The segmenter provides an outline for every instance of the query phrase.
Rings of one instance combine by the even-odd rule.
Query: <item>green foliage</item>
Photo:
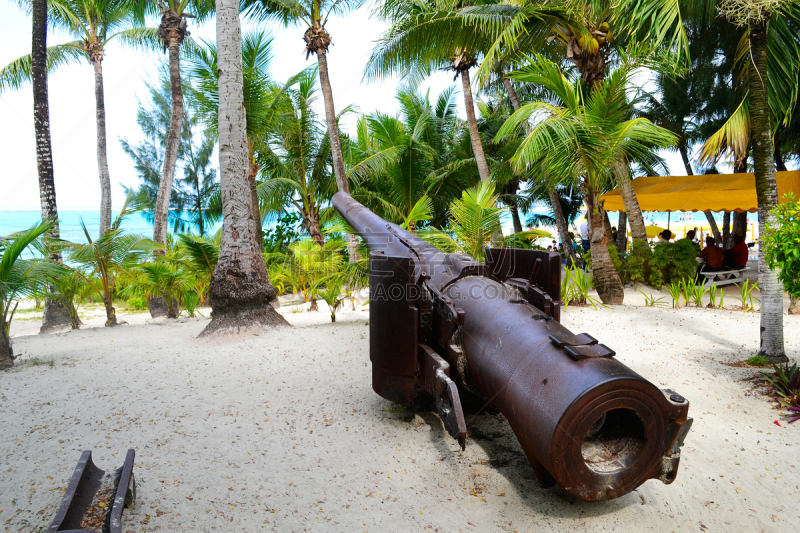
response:
[[[772,214],[775,222],[767,224],[767,228],[761,240],[761,246],[764,251],[766,260],[770,268],[779,270],[778,277],[782,282],[786,291],[795,298],[800,298],[800,205],[791,192],[785,196],[786,202],[780,204],[773,209]]]
[[[710,299],[710,303],[709,305],[713,308],[720,308],[720,309],[724,307],[724,291],[715,284],[717,283],[712,283],[708,288],[709,295]],[[719,301],[717,304],[717,294],[719,294]]]
[[[623,272],[620,278],[624,281],[630,281],[636,284],[647,282],[649,273],[649,259],[651,255],[651,249],[649,243],[644,241],[635,240],[630,246],[628,253],[624,255],[623,264]]]
[[[666,290],[672,299],[672,307],[676,309],[680,308],[682,305],[680,300],[683,295],[683,285],[679,282],[672,282],[666,286]]]
[[[96,240],[92,239],[82,220],[81,224],[88,242],[84,245],[68,243],[69,259],[81,268],[75,270],[104,302],[107,317],[106,326],[116,326],[116,313],[113,307],[113,302],[118,275],[127,273],[148,253],[160,247],[157,243],[142,236],[123,232],[121,228],[122,222],[136,209],[131,207],[133,198],[129,195],[119,215],[107,233]]]
[[[139,311],[148,309],[148,303],[146,298],[142,297],[129,297],[126,302],[126,308],[129,310],[134,310]]]
[[[588,294],[592,285],[591,279],[584,270],[574,265],[566,269],[565,275],[562,279],[561,286],[561,299],[563,303],[565,312],[569,305],[591,305],[596,311],[598,305],[608,307]]]
[[[769,361],[766,357],[757,355],[749,358],[746,361],[747,364],[751,366],[760,367],[769,366]]]
[[[433,228],[426,228],[419,231],[419,237],[448,253],[465,253],[480,261],[484,260],[484,250],[487,245],[503,246],[520,239],[531,239],[550,235],[546,232],[535,230],[520,232],[504,238],[496,243],[492,242],[495,235],[500,234],[500,214],[506,209],[498,206],[498,199],[494,192],[494,186],[486,181],[477,186],[463,191],[461,198],[450,203],[448,227],[446,231]]]
[[[649,307],[660,307],[666,305],[664,301],[664,297],[657,298],[651,293],[649,296],[640,290],[639,292],[645,296],[645,305]]]
[[[753,295],[753,290],[758,288],[758,282],[756,282],[751,285],[749,280],[745,280],[744,282],[739,284],[740,292],[738,296],[742,310],[747,311],[754,309],[753,300],[760,302],[760,299]]]
[[[300,216],[297,212],[291,211],[279,216],[274,227],[263,231],[264,253],[279,253],[286,250],[292,244],[296,242],[300,239],[299,223],[300,223]]]
[[[93,291],[90,285],[85,282],[83,273],[71,268],[66,267],[51,281],[50,286],[53,290],[48,292],[48,297],[62,304],[67,310],[71,318],[73,329],[78,329],[80,322],[78,314],[78,310],[80,303],[87,301],[91,301],[93,295]]]
[[[290,290],[301,292],[306,302],[312,302],[316,300],[317,292],[331,275],[339,274],[343,270],[344,260],[342,253],[346,248],[346,241],[339,239],[329,239],[322,247],[311,238],[303,238],[289,246],[287,250],[276,252],[266,253],[265,257],[271,282],[282,292]]]
[[[709,288],[706,284],[698,285],[695,283],[693,279],[684,279],[679,282],[687,304],[692,303],[697,307],[702,307],[702,301],[705,295],[709,292]]]
[[[44,234],[53,227],[55,221],[44,220],[25,231],[16,233],[0,239],[0,342],[6,343],[4,349],[11,353],[9,338],[10,326],[19,300],[26,297],[40,285],[53,279],[63,270],[63,266],[44,259],[34,258],[23,258],[22,254]]]
[[[790,410],[796,415],[800,412],[800,370],[796,362],[790,367],[788,363],[781,365],[773,365],[774,374],[762,374],[762,377],[772,386],[780,404]],[[791,423],[800,420],[800,416],[795,416],[788,422]]]
[[[649,273],[648,283],[652,286],[657,288],[684,280],[693,280],[696,274],[697,267],[696,256],[696,250],[692,243],[684,238],[674,243],[659,243],[655,245],[647,266]]]
[[[336,312],[342,305],[346,297],[343,291],[343,287],[347,279],[347,272],[340,272],[327,277],[323,280],[321,284],[316,287],[315,292],[319,298],[326,302],[329,308],[332,322],[336,322]]]
[[[144,296],[149,299],[156,297],[162,298],[166,301],[168,310],[168,318],[177,318],[180,309],[175,307],[175,303],[181,304],[184,294],[194,290],[195,281],[191,273],[174,262],[162,259],[156,262],[140,264],[126,272],[127,276],[127,286],[119,293],[124,296],[133,295]]]

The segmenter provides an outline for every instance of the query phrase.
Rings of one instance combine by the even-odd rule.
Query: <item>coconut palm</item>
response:
[[[195,292],[196,282],[190,271],[173,262],[165,260],[157,260],[156,262],[144,263],[136,266],[129,271],[126,278],[125,288],[119,293],[122,297],[143,296],[149,299],[155,297],[161,298],[166,302],[167,310],[167,318],[176,319],[180,311],[180,306],[184,296],[188,292]]]
[[[10,326],[20,299],[29,295],[31,290],[35,290],[38,286],[52,282],[54,278],[64,267],[54,262],[35,258],[28,259],[22,257],[23,253],[38,239],[52,229],[54,220],[44,220],[29,229],[0,239],[0,370],[13,366],[14,357],[10,339]]]
[[[481,52],[493,42],[489,32],[484,32],[458,15],[458,11],[467,3],[438,0],[429,1],[419,0],[402,0],[380,4],[377,14],[392,26],[379,40],[366,67],[365,77],[375,79],[394,74],[416,81],[421,77],[440,69],[454,70],[456,78],[461,77],[462,88],[472,149],[481,181],[490,181],[490,171],[479,133],[469,73],[470,69],[477,66]]]
[[[218,122],[220,165],[220,183],[223,217],[219,257],[210,284],[209,301],[213,311],[211,322],[200,335],[205,336],[239,331],[250,326],[274,326],[287,324],[269,303],[276,298],[276,292],[270,283],[265,263],[260,253],[262,247],[261,236],[257,231],[252,189],[248,181],[248,148],[243,86],[241,32],[238,3],[231,0],[218,0],[216,21],[219,76],[218,80],[219,98]]]
[[[317,67],[310,67],[291,79],[291,87],[274,88],[276,103],[276,115],[265,146],[259,153],[259,162],[268,177],[258,188],[258,193],[270,213],[276,214],[282,212],[287,205],[291,205],[299,212],[303,228],[320,247],[326,242],[321,229],[321,215],[324,204],[328,202],[336,191],[335,177],[331,171],[331,146],[325,129],[319,121],[314,109],[317,92]]]
[[[180,70],[181,45],[189,35],[187,20],[191,18],[207,19],[213,13],[214,5],[212,0],[144,0],[133,3],[132,10],[133,17],[139,24],[143,24],[146,15],[159,14],[161,19],[156,35],[163,45],[163,51],[169,53],[169,72],[171,95],[171,115],[163,162],[154,213],[154,227],[153,240],[163,245],[166,241],[169,226],[168,220],[174,176],[182,137],[184,104]],[[190,9],[195,13],[189,13],[186,9]]]
[[[765,232],[768,225],[774,224],[772,212],[778,203],[773,140],[773,124],[788,123],[794,110],[798,91],[797,79],[800,72],[800,45],[795,38],[800,24],[800,5],[796,2],[745,2],[741,0],[721,0],[716,6],[730,22],[743,29],[741,50],[745,50],[742,65],[747,82],[747,92],[740,105],[721,129],[703,146],[703,157],[707,159],[729,148],[737,162],[743,161],[752,146],[760,232]],[[761,293],[761,340],[759,353],[774,362],[786,361],[783,337],[783,289],[776,272],[767,265],[764,254],[759,254],[759,286]]]
[[[268,34],[261,32],[248,32],[242,38],[243,96],[245,111],[248,148],[248,182],[250,187],[258,235],[262,234],[262,215],[259,209],[256,178],[260,169],[257,159],[257,153],[264,148],[277,112],[275,98],[281,94],[269,78],[268,70],[272,55],[272,39]],[[217,45],[212,42],[203,42],[193,49],[188,60],[190,77],[196,82],[192,93],[197,102],[199,110],[212,134],[216,134],[219,103],[218,56]]]
[[[116,313],[113,303],[118,276],[127,273],[148,253],[160,247],[157,243],[142,236],[124,232],[122,225],[124,221],[135,209],[131,205],[132,198],[129,196],[116,219],[107,232],[94,241],[81,219],[81,224],[87,240],[87,244],[73,244],[67,248],[69,252],[69,260],[82,268],[74,270],[81,274],[85,281],[103,301],[107,318],[105,326],[112,327],[117,325]]]
[[[500,216],[507,208],[498,207],[498,197],[494,193],[494,185],[489,182],[480,182],[477,186],[464,190],[460,198],[452,201],[449,210],[449,219],[446,229],[426,228],[419,231],[419,237],[448,253],[465,253],[482,262],[485,257],[485,247],[490,245],[519,247],[523,241],[538,237],[548,237],[549,233],[537,230],[529,230],[506,237],[498,243],[494,238],[500,227]]]
[[[346,248],[346,243],[339,239],[329,239],[322,245],[318,244],[313,238],[304,238],[290,245],[286,251],[266,254],[266,259],[270,266],[270,275],[276,282],[301,293],[305,302],[310,303],[309,312],[318,310],[317,300],[319,291],[326,281],[342,274],[343,262],[342,251]]]
[[[498,138],[503,139],[522,129],[533,119],[533,125],[511,160],[517,171],[543,165],[555,181],[570,183],[579,182],[587,207],[595,284],[603,303],[621,304],[623,299],[622,284],[610,258],[607,247],[608,239],[604,227],[606,215],[598,196],[613,184],[615,177],[628,170],[630,160],[646,161],[655,166],[660,163],[652,151],[653,147],[671,147],[676,141],[675,135],[643,118],[630,119],[630,105],[626,96],[627,69],[621,68],[590,89],[583,81],[571,79],[554,63],[540,56],[530,57],[529,63],[511,75],[514,80],[538,84],[551,91],[551,101],[527,103],[511,116],[498,133]]]
[[[207,299],[207,293],[219,255],[219,244],[208,237],[185,235],[181,234],[180,239],[180,244],[177,248],[179,253],[170,260],[182,266],[191,272],[196,280],[195,288],[198,295],[200,303],[205,303]]]
[[[127,28],[131,4],[130,0],[49,0],[49,19],[51,25],[66,30],[78,40],[47,48],[47,65],[50,72],[61,66],[86,60],[93,65],[95,78],[97,141],[97,157],[101,188],[100,234],[104,234],[109,229],[111,222],[111,184],[107,158],[104,90],[102,64],[107,44],[113,40],[139,48],[152,49],[156,44],[156,28]],[[28,54],[14,61],[0,70],[0,91],[9,88],[16,89],[32,78],[32,58]]]
[[[350,188],[347,179],[329,75],[327,60],[327,53],[332,40],[325,26],[332,15],[344,16],[362,6],[365,0],[245,0],[243,4],[251,15],[263,20],[277,20],[285,26],[304,25],[306,29],[303,37],[306,43],[306,59],[313,53],[317,56],[319,67],[319,79],[322,92],[336,182],[339,192],[349,192]]]

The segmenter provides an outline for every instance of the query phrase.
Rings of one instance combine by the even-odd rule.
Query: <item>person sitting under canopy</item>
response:
[[[698,253],[698,257],[705,260],[705,264],[701,265],[698,269],[698,279],[701,272],[712,272],[726,270],[723,266],[723,251],[717,246],[713,236],[708,236],[706,239],[706,247]]]
[[[742,235],[737,233],[733,238],[734,245],[729,249],[724,251],[723,265],[733,270],[741,270],[747,266],[749,251]]]

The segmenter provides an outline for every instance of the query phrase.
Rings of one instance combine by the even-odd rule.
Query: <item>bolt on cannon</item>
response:
[[[386,399],[409,407],[428,393],[447,431],[464,449],[467,432],[461,399],[483,397],[506,417],[543,487],[558,484],[571,494],[587,501],[606,500],[623,496],[653,477],[669,485],[676,477],[683,441],[693,421],[688,416],[689,401],[671,390],[660,390],[616,359],[615,352],[586,333],[575,335],[560,324],[560,294],[561,260],[559,254],[527,249],[487,248],[485,264],[465,254],[447,254],[396,225],[387,222],[341,191],[334,196],[333,205],[369,247],[370,316],[370,354],[373,390]]]

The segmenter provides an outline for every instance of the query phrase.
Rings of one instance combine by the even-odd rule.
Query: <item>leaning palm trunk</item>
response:
[[[97,133],[97,154],[98,166],[101,188],[100,237],[109,231],[111,220],[111,188],[107,157],[103,76],[102,70],[102,51],[90,55],[95,74],[96,117]]]
[[[169,209],[172,189],[183,124],[183,97],[180,73],[180,39],[176,37],[171,37],[167,40],[169,52],[169,66],[172,104],[171,117],[168,133],[163,165],[159,185],[154,214],[154,227],[153,240],[162,245],[166,244],[168,228]]]
[[[749,81],[752,137],[756,191],[758,200],[759,231],[762,236],[768,225],[775,226],[775,221],[771,211],[778,203],[777,189],[773,156],[774,148],[772,139],[767,88],[764,83],[767,78],[767,20],[750,22],[750,54],[752,62]],[[759,288],[761,292],[761,333],[759,355],[765,356],[773,363],[789,361],[784,350],[783,325],[783,289],[776,270],[771,270],[762,251],[759,255],[758,265],[759,275]]]
[[[710,210],[704,212],[716,242],[719,243],[723,243],[720,231]],[[690,163],[686,146],[682,144],[679,149],[688,177],[694,175],[693,170]]]
[[[589,222],[589,238],[591,246],[592,262],[592,271],[595,287],[602,302],[606,304],[619,305],[623,304],[624,294],[623,287],[618,274],[611,260],[608,248],[608,241],[605,229],[606,212],[603,207],[604,201],[599,201],[599,192],[591,188],[588,184],[584,184],[584,195],[587,207],[587,218]]]
[[[627,242],[627,213],[623,211],[619,212],[618,225],[618,230],[616,242],[617,249],[621,252],[625,252],[627,249],[628,240]]]
[[[320,87],[322,91],[331,152],[338,191],[349,193],[350,191],[345,169],[334,105],[334,100],[330,83],[327,59],[327,50],[331,42],[330,36],[322,25],[317,20],[313,26],[306,31],[304,38],[307,44],[306,48],[309,53],[315,53],[318,59]],[[358,248],[359,241],[356,235],[347,234],[349,260],[352,264],[359,259]]]
[[[14,356],[9,333],[9,324],[4,320],[4,316],[0,314],[0,370],[13,367]],[[5,303],[0,301],[0,304]]]
[[[553,211],[557,229],[562,241],[562,245],[568,265],[577,265],[578,263],[576,254],[570,238],[568,226],[554,185],[548,183],[547,188],[548,194]],[[511,100],[514,111],[519,110],[520,104],[517,93],[509,79],[501,72],[501,79],[506,89]],[[530,134],[530,125],[526,125],[526,133]]]
[[[628,222],[631,228],[631,235],[635,241],[647,242],[647,237],[645,225],[642,213],[630,176],[625,172],[621,172],[616,179],[619,186],[621,196],[624,204]]]
[[[469,72],[467,68],[457,70],[461,77],[464,100],[471,143],[481,182],[487,182],[491,179],[488,165],[483,148],[478,128],[470,82]]]
[[[50,125],[49,120],[49,105],[46,63],[47,59],[46,45],[47,29],[47,0],[33,0],[32,5],[32,39],[31,68],[34,108],[34,128],[36,140],[37,166],[39,179],[40,199],[42,218],[56,221],[51,230],[45,234],[49,237],[59,239],[58,215],[54,182]],[[46,300],[40,334],[67,326],[72,322],[69,311],[66,306],[57,300],[50,298]],[[61,254],[56,252],[50,255],[51,260],[61,262]]]
[[[218,0],[216,17],[219,75],[219,136],[220,182],[223,216],[223,224],[219,257],[212,276],[209,292],[209,299],[212,309],[212,320],[199,336],[238,332],[247,327],[286,325],[286,320],[274,310],[270,302],[276,298],[276,291],[269,281],[265,263],[259,251],[251,192],[248,182],[248,148],[243,97],[243,82],[239,4],[233,0]]]

